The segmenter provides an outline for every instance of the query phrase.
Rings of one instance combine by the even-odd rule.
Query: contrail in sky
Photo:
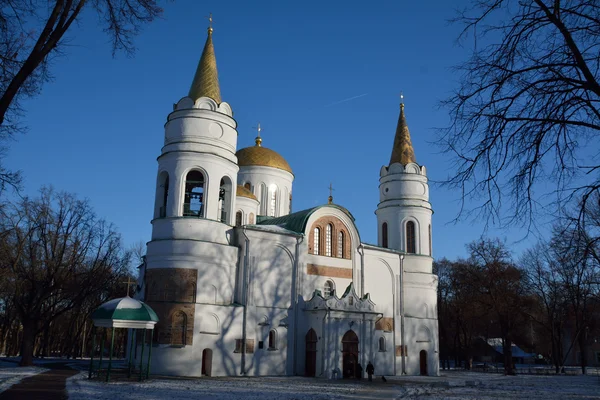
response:
[[[332,103],[324,106],[325,107],[329,107],[346,102],[359,98],[366,96],[369,93],[366,93],[362,94],[348,98],[338,101]]]

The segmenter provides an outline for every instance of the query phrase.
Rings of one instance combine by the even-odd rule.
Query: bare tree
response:
[[[558,204],[581,198],[583,210],[589,197],[600,188],[600,165],[597,158],[597,137],[600,132],[600,4],[597,0],[473,0],[473,7],[460,13],[455,21],[465,25],[459,40],[464,42],[473,38],[473,50],[471,58],[455,70],[461,77],[459,90],[441,104],[450,108],[451,124],[443,132],[441,142],[444,150],[451,154],[456,165],[456,172],[446,183],[463,191],[463,207],[458,217],[467,216],[485,217],[487,222],[506,224],[521,223],[531,228],[538,213],[554,213]],[[466,198],[476,201],[476,207],[470,210],[465,207]]]
[[[71,194],[61,193],[46,188],[41,190],[40,197],[34,199],[24,198],[4,208],[0,219],[3,234],[0,238],[0,261],[3,271],[9,278],[6,284],[10,298],[23,327],[21,346],[22,365],[32,365],[36,338],[40,333],[44,333],[42,348],[46,348],[52,322],[66,313],[77,308],[90,299],[105,300],[102,295],[118,279],[125,275],[129,261],[129,254],[123,251],[120,237],[111,225],[96,217],[88,202],[79,200]]]
[[[113,54],[119,50],[131,55],[134,50],[133,39],[144,24],[150,22],[163,12],[156,0],[0,0],[0,140],[5,140],[24,129],[18,122],[24,111],[21,106],[21,100],[39,95],[44,83],[51,79],[50,68],[52,58],[63,53],[65,45],[65,34],[69,32],[75,21],[80,22],[86,8],[94,11],[104,25],[104,31],[111,37]],[[5,169],[0,164],[0,190],[3,184],[18,184],[18,175]]]

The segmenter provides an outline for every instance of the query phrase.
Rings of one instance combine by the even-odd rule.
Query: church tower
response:
[[[158,364],[173,372],[173,364],[191,365],[192,351],[176,353],[177,358],[168,350],[172,347],[203,346],[198,334],[200,325],[205,332],[216,332],[220,310],[230,311],[234,296],[238,248],[231,244],[232,226],[235,222],[235,207],[238,167],[235,155],[238,135],[231,107],[221,98],[215,53],[212,39],[213,29],[209,26],[206,42],[188,94],[175,104],[165,123],[164,144],[159,157],[154,214],[152,221],[152,239],[148,244],[143,279],[142,297],[156,311],[159,321],[154,332],[154,343],[166,348],[157,348],[153,357]],[[212,307],[211,313],[206,312],[206,307]]]
[[[378,242],[379,246],[417,255],[432,256],[431,227],[431,217],[433,212],[429,200],[429,192],[428,181],[425,167],[417,164],[404,111],[404,105],[402,102],[389,165],[381,167],[380,174],[380,202],[376,211],[378,223]],[[429,262],[421,263],[422,272],[431,272],[431,258]]]
[[[237,141],[236,121],[232,118],[232,108],[221,99],[216,60],[212,39],[213,30],[211,26],[208,30],[208,36],[188,95],[174,105],[173,112],[169,114],[165,127],[164,145],[158,160],[159,164],[154,216],[155,220],[162,220],[159,224],[154,223],[154,234],[165,235],[155,231],[164,229],[176,238],[192,238],[196,240],[219,241],[226,243],[225,226],[234,224],[235,195],[238,167],[235,154]],[[183,216],[185,229],[178,229]],[[217,237],[214,229],[223,233]],[[205,229],[207,225],[216,225],[210,229]]]

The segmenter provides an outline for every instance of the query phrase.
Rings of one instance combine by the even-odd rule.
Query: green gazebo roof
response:
[[[111,300],[103,304],[93,312],[92,317],[95,325],[101,327],[132,328],[148,328],[152,329],[154,325],[158,322],[158,317],[152,308],[146,304],[131,297],[128,296]]]

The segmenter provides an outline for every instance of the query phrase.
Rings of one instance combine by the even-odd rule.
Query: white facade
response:
[[[431,238],[431,208],[425,167],[413,163],[393,163],[380,169],[380,203],[377,209],[379,247],[362,243],[352,216],[345,208],[332,204],[290,213],[293,174],[263,157],[262,164],[238,166],[236,123],[229,105],[206,96],[197,98],[183,97],[169,115],[165,127],[165,144],[159,157],[152,239],[148,244],[146,260],[140,271],[141,292],[146,302],[154,308],[160,319],[152,339],[152,373],[189,376],[260,375],[304,375],[320,377],[355,377],[372,361],[376,375],[438,374],[437,278],[432,273]],[[205,56],[204,52],[198,71],[202,71]],[[265,150],[256,148],[251,151],[259,155]],[[213,69],[216,77],[216,61],[210,60]],[[387,226],[386,237],[382,235],[383,223]],[[408,232],[411,223],[415,231]],[[140,357],[138,345],[135,356]]]

